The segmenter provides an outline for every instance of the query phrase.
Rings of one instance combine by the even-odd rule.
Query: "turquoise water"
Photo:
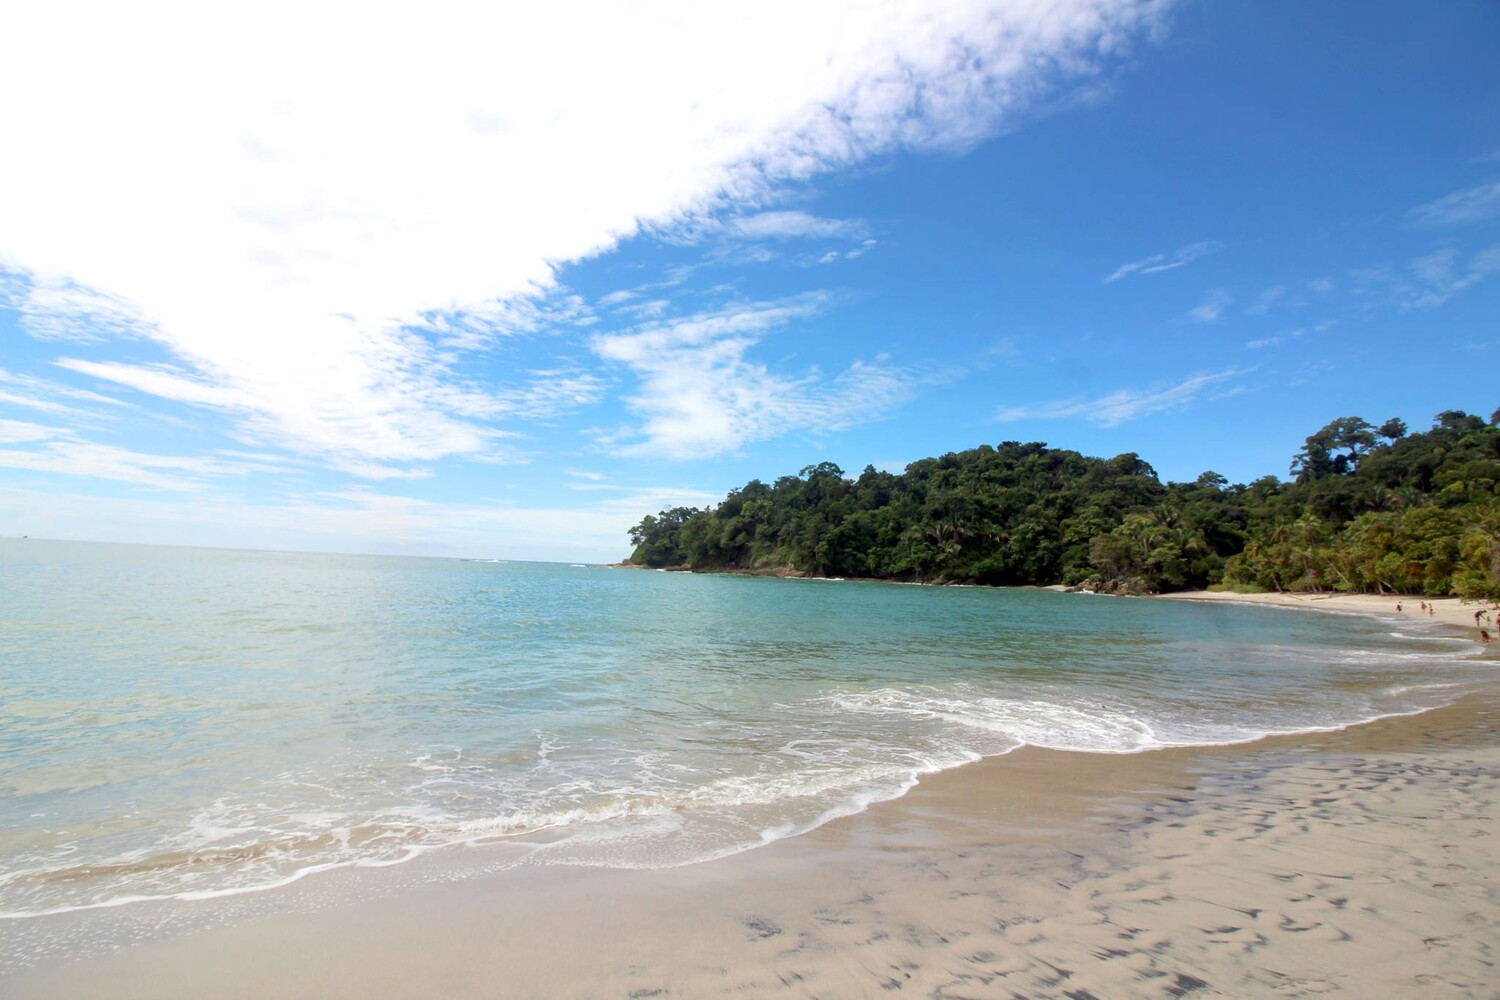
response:
[[[201,898],[276,886],[334,866],[396,864],[424,852],[472,844],[512,864],[676,865],[748,849],[903,793],[920,775],[1028,744],[1097,753],[1243,741],[1437,707],[1490,683],[1490,665],[1470,659],[1473,645],[1406,618],[1373,629],[1368,618],[1023,591],[703,576],[551,564],[320,555],[0,540],[0,915],[13,918],[162,897]]]

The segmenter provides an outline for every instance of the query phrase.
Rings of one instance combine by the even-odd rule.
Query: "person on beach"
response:
[[[1489,645],[1491,641],[1491,638],[1487,630],[1480,628],[1480,640],[1483,645]]]
[[[1396,608],[1398,614],[1403,612],[1403,607],[1402,602],[1397,601]]]

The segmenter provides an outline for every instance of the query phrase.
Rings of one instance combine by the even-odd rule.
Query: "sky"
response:
[[[19,4],[0,12],[0,135],[0,535],[278,549],[601,562],[629,555],[628,527],[664,507],[713,505],[730,489],[832,460],[852,476],[986,443],[1035,440],[1101,457],[1135,451],[1170,482],[1213,470],[1236,482],[1281,475],[1305,437],[1336,417],[1401,418],[1418,431],[1449,408],[1490,416],[1500,394],[1500,6],[1488,1],[1030,0],[817,3],[311,5]]]

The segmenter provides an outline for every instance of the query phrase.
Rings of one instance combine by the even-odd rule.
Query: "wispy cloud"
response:
[[[1233,299],[1228,289],[1216,288],[1206,292],[1200,304],[1188,311],[1188,317],[1197,322],[1210,323],[1218,320]]]
[[[1144,275],[1177,269],[1194,261],[1217,252],[1223,248],[1223,244],[1216,241],[1204,241],[1183,246],[1169,253],[1159,253],[1121,265],[1103,280],[1105,285],[1133,275]]]
[[[1255,350],[1278,347],[1287,342],[1299,339],[1309,334],[1323,333],[1335,325],[1335,321],[1328,320],[1309,326],[1299,327],[1287,330],[1274,336],[1248,341],[1245,345],[1246,349]]]
[[[744,303],[631,332],[596,336],[592,346],[602,358],[627,366],[639,380],[639,389],[626,400],[629,410],[643,420],[640,425],[600,436],[625,454],[651,454],[680,459],[711,456],[733,451],[746,444],[799,430],[817,432],[843,429],[876,418],[910,396],[914,380],[880,360],[857,362],[836,376],[826,377],[816,370],[790,375],[776,372],[748,356],[763,334],[819,314],[829,302],[827,294],[815,293],[773,302]]]
[[[1296,308],[1306,305],[1306,300],[1283,285],[1276,285],[1267,288],[1260,292],[1245,310],[1245,315],[1258,316],[1266,314],[1277,308]]]
[[[1455,192],[1437,200],[1412,208],[1408,213],[1408,219],[1415,225],[1432,228],[1471,225],[1500,219],[1500,179]]]
[[[18,312],[21,328],[36,339],[88,343],[112,339],[148,336],[155,332],[153,324],[125,299],[63,278],[32,275],[21,270],[6,270],[4,258],[0,256],[0,306]]]
[[[56,362],[57,366],[167,400],[216,409],[236,418],[243,439],[314,453],[331,466],[360,477],[380,479],[429,475],[425,470],[405,469],[389,463],[418,461],[433,456],[464,454],[483,459],[495,459],[495,445],[508,433],[479,423],[519,415],[531,420],[549,419],[594,403],[606,388],[603,378],[578,370],[546,369],[520,373],[527,381],[516,386],[484,391],[443,371],[392,372],[404,381],[409,396],[420,395],[434,411],[420,418],[398,408],[393,400],[360,394],[354,386],[342,398],[343,405],[336,413],[304,415],[308,423],[319,421],[318,448],[287,434],[285,425],[292,396],[300,386],[298,372],[286,373],[287,387],[272,399],[237,380],[208,378],[172,365],[138,365],[65,358]],[[287,409],[277,410],[276,402],[287,403]],[[451,416],[438,418],[436,409]]]
[[[597,322],[597,318],[580,296],[555,289],[539,290],[530,296],[495,300],[470,306],[460,311],[435,310],[424,314],[417,325],[418,332],[433,336],[439,349],[456,352],[482,350],[492,345],[498,338],[539,332],[585,328]]]
[[[807,263],[819,265],[835,263],[844,260],[853,260],[866,254],[877,246],[877,241],[869,237],[861,241],[859,245],[847,250],[830,250]]]
[[[723,223],[725,231],[734,236],[750,239],[799,239],[864,238],[869,228],[862,220],[849,220],[821,218],[802,211],[775,211],[731,218]]]
[[[1351,271],[1354,293],[1372,304],[1410,309],[1431,309],[1442,305],[1455,296],[1500,272],[1500,242],[1466,257],[1454,247],[1444,248],[1411,260],[1403,267],[1382,265]]]
[[[1413,260],[1410,268],[1418,283],[1418,292],[1412,304],[1420,308],[1435,307],[1500,271],[1500,242],[1465,259],[1456,251],[1448,248]]]
[[[145,337],[160,347],[162,364],[127,366],[115,355],[74,351],[73,369],[173,401],[223,410],[241,438],[352,466],[491,456],[499,420],[524,418],[490,387],[464,384],[456,355],[549,323],[590,323],[587,312],[536,317],[523,303],[553,294],[558,266],[606,252],[640,230],[725,214],[764,236],[817,233],[845,223],[789,213],[740,214],[748,207],[777,203],[777,188],[900,149],[960,149],[1006,127],[1074,81],[1090,82],[1160,22],[1165,5],[1134,0],[1069,0],[1033,5],[857,3],[819,5],[773,0],[747,7],[686,3],[646,11],[600,3],[582,20],[569,5],[434,6],[417,19],[372,9],[360,17],[272,0],[257,17],[235,21],[236,44],[205,48],[197,26],[166,7],[100,5],[82,20],[67,6],[28,3],[6,14],[9,37],[27,39],[0,60],[0,91],[26,97],[8,102],[6,181],[0,188],[0,266],[28,287],[26,328],[41,338]]]
[[[0,443],[9,444],[32,442],[67,436],[70,432],[66,429],[7,419],[0,419]]]
[[[169,455],[142,452],[85,440],[70,430],[7,422],[12,434],[6,435],[0,427],[0,441],[9,444],[29,443],[36,446],[25,448],[0,448],[0,467],[77,477],[115,481],[171,492],[191,492],[207,488],[212,480],[262,471],[261,464],[224,460],[212,457]]]
[[[83,422],[95,421],[111,410],[117,411],[128,408],[127,404],[112,397],[35,376],[0,369],[0,404],[8,404],[57,415],[66,415]]]
[[[1069,399],[1025,406],[1001,408],[996,415],[997,420],[1003,422],[1081,418],[1104,427],[1111,427],[1146,416],[1178,410],[1196,401],[1207,392],[1218,387],[1218,394],[1226,394],[1224,384],[1249,372],[1254,369],[1229,369],[1220,371],[1196,374],[1176,384],[1157,383],[1147,387],[1120,389],[1093,399]]]

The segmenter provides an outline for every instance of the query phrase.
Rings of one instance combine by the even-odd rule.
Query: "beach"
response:
[[[244,912],[185,933],[154,936],[145,930],[195,903],[173,900],[121,908],[118,918],[66,913],[83,936],[103,919],[141,943],[43,964],[0,980],[0,995],[19,997],[669,997],[734,996],[1129,997],[1231,996],[1500,997],[1495,950],[1500,938],[1500,838],[1500,699],[1484,692],[1435,710],[1322,733],[1275,736],[1242,745],[1158,749],[1142,753],[1080,753],[1030,747],[925,777],[906,795],[758,849],[675,868],[524,867],[451,879],[441,870],[456,859],[438,856],[396,869],[339,871],[289,887],[273,912]],[[1280,597],[1301,607],[1393,613],[1394,599],[1368,606]],[[1439,614],[1473,631],[1472,606],[1439,601]]]
[[[1238,593],[1230,591],[1196,591],[1161,595],[1163,599],[1282,607],[1352,614],[1394,616],[1402,620],[1427,621],[1451,627],[1455,634],[1478,641],[1480,627],[1486,629],[1493,638],[1497,635],[1493,602],[1474,602],[1452,597],[1429,598],[1417,596],[1360,594],[1292,593]],[[1485,616],[1482,622],[1476,622],[1475,613],[1484,610]],[[1424,603],[1433,610],[1430,615],[1422,609]]]

